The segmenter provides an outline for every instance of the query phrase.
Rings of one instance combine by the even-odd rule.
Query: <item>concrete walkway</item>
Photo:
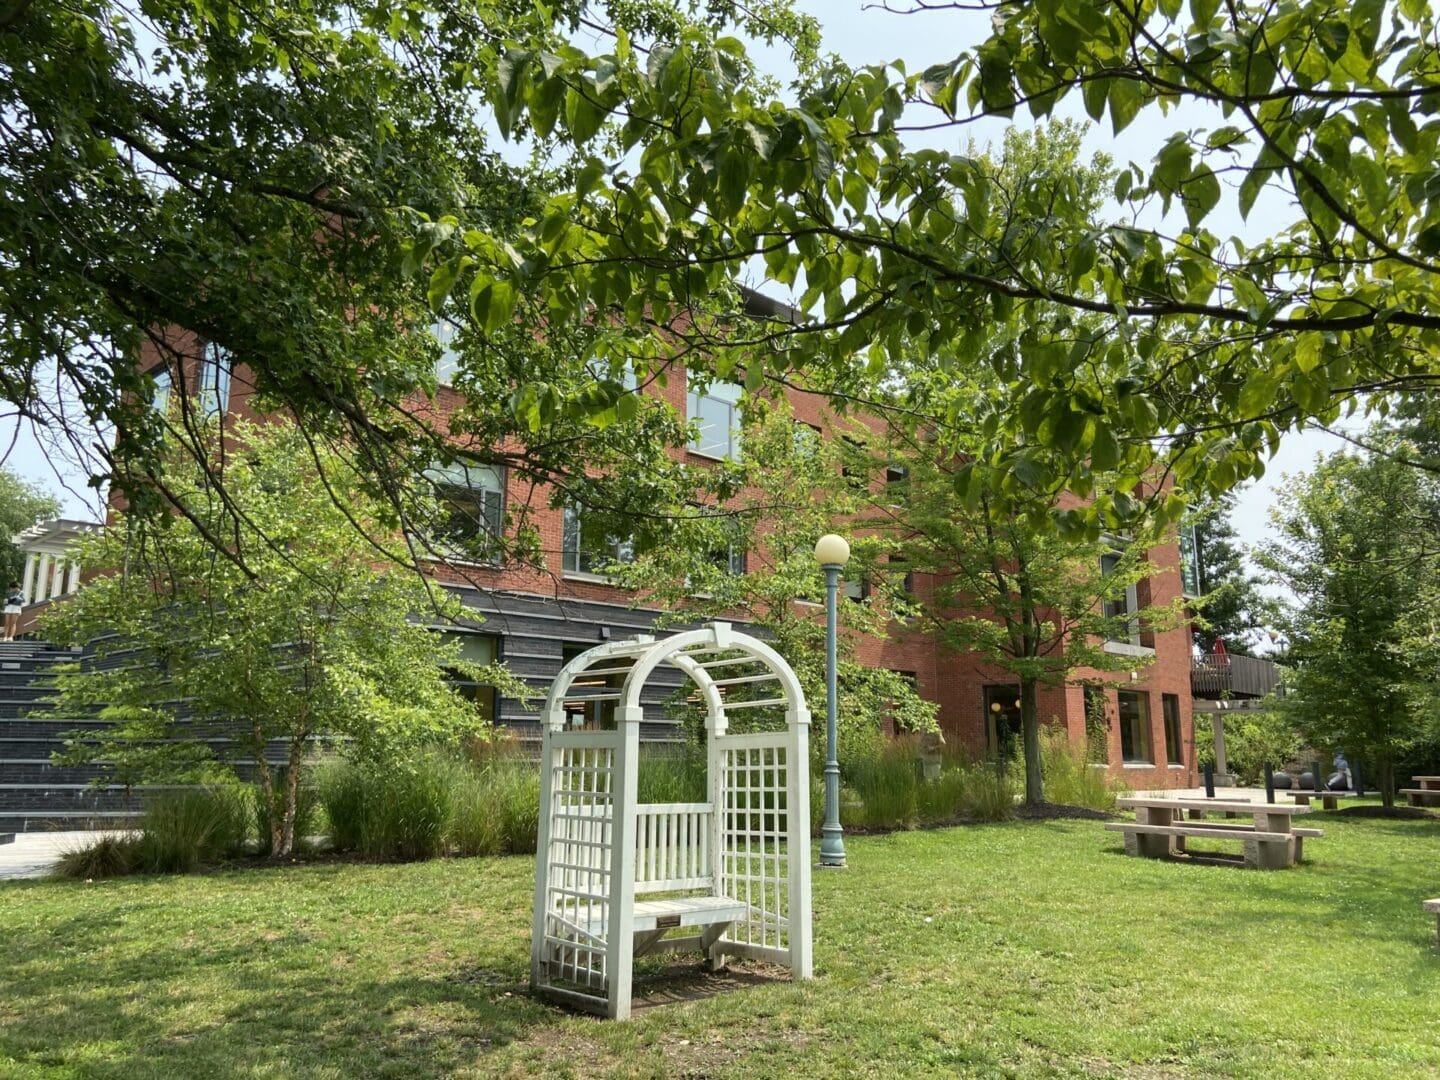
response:
[[[19,833],[11,843],[0,844],[0,881],[41,878],[47,874],[63,853],[80,848],[92,842],[103,834],[87,831],[45,832]]]

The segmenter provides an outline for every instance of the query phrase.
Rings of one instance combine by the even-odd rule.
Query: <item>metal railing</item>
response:
[[[1192,696],[1204,698],[1217,698],[1228,694],[1237,697],[1262,697],[1274,691],[1279,683],[1279,671],[1272,661],[1245,656],[1224,654],[1206,654],[1192,661],[1191,682]]]

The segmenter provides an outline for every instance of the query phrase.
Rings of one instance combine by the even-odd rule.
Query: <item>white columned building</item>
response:
[[[69,548],[82,536],[99,529],[99,525],[92,522],[68,519],[56,519],[39,523],[17,534],[14,538],[15,545],[25,557],[25,566],[20,585],[24,605],[28,606],[71,594],[78,588],[80,569],[78,564],[69,557]]]

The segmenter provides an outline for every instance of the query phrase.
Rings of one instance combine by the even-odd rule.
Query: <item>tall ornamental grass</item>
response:
[[[248,852],[255,799],[250,789],[237,783],[179,789],[151,798],[133,834],[104,834],[82,847],[63,853],[55,870],[57,876],[86,880],[140,873],[154,874],[189,873],[206,864],[241,856]]]
[[[1045,796],[1048,802],[1105,811],[1114,810],[1117,797],[1129,790],[1124,784],[1111,778],[1106,768],[1092,766],[1088,759],[1085,747],[1071,740],[1062,728],[1046,728],[1041,730],[1041,756]]]

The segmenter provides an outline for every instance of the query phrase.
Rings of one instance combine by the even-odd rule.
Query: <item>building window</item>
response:
[[[1175,765],[1184,765],[1185,761],[1182,733],[1179,696],[1172,694],[1162,694],[1162,706],[1166,741],[1167,763]]]
[[[905,596],[909,597],[914,595],[914,572],[906,568],[906,560],[900,555],[892,553],[888,558],[888,563],[893,574],[899,574],[899,590]]]
[[[469,674],[452,668],[446,670],[448,680],[461,696],[473,703],[476,709],[487,722],[493,723],[498,715],[498,691],[494,687],[476,680]],[[459,640],[461,659],[477,666],[488,666],[499,661],[500,638],[492,635],[451,631],[441,631],[442,637],[448,641]]]
[[[425,475],[433,484],[440,507],[439,518],[431,533],[431,540],[441,549],[458,556],[491,563],[499,558],[504,516],[504,473],[500,468],[473,462],[462,462],[427,470]]]
[[[718,459],[738,460],[740,455],[740,433],[741,421],[739,404],[744,389],[736,384],[716,382],[705,386],[697,386],[689,391],[687,397],[688,418],[696,432],[687,446],[691,451],[700,455]]]
[[[1126,586],[1122,594],[1118,594],[1104,601],[1103,610],[1105,618],[1113,621],[1107,629],[1109,640],[1127,642],[1138,647],[1141,643],[1140,622],[1135,616],[1139,609],[1137,585],[1133,582]],[[1122,560],[1122,555],[1118,553],[1107,553],[1101,557],[1101,577],[1108,577],[1116,571]]]
[[[456,322],[445,316],[439,316],[431,323],[430,331],[439,346],[439,355],[436,362],[435,374],[437,382],[442,385],[451,385],[460,367],[461,357],[457,342],[460,327]]]
[[[1148,695],[1142,692],[1121,690],[1117,693],[1122,756],[1124,762],[1134,764],[1154,764],[1150,742],[1150,716]]]
[[[843,595],[850,600],[856,602],[863,602],[869,598],[871,590],[868,578],[864,576],[852,579],[844,579],[842,586]]]
[[[208,342],[204,345],[198,370],[197,395],[201,415],[207,418],[218,414],[223,415],[228,409],[231,383],[232,361],[229,351],[222,346],[213,342]]]
[[[812,460],[819,451],[823,432],[817,427],[801,421],[795,421],[793,430],[794,450],[797,457],[802,460]]]
[[[1014,758],[1023,728],[1020,701],[1020,687],[1014,684],[985,685],[982,696],[985,722],[987,754],[993,759],[1008,760]]]
[[[747,553],[743,543],[737,540],[724,547],[715,549],[709,553],[709,561],[714,565],[723,569],[732,576],[743,576],[747,570]]]
[[[586,514],[583,508],[573,505],[565,507],[562,558],[562,571],[570,573],[602,574],[609,564],[633,562],[636,554],[633,535],[617,535],[612,531],[608,531],[596,516]]]
[[[173,378],[169,366],[162,363],[148,372],[153,384],[151,400],[152,407],[158,412],[163,413],[167,411],[173,383]]]

